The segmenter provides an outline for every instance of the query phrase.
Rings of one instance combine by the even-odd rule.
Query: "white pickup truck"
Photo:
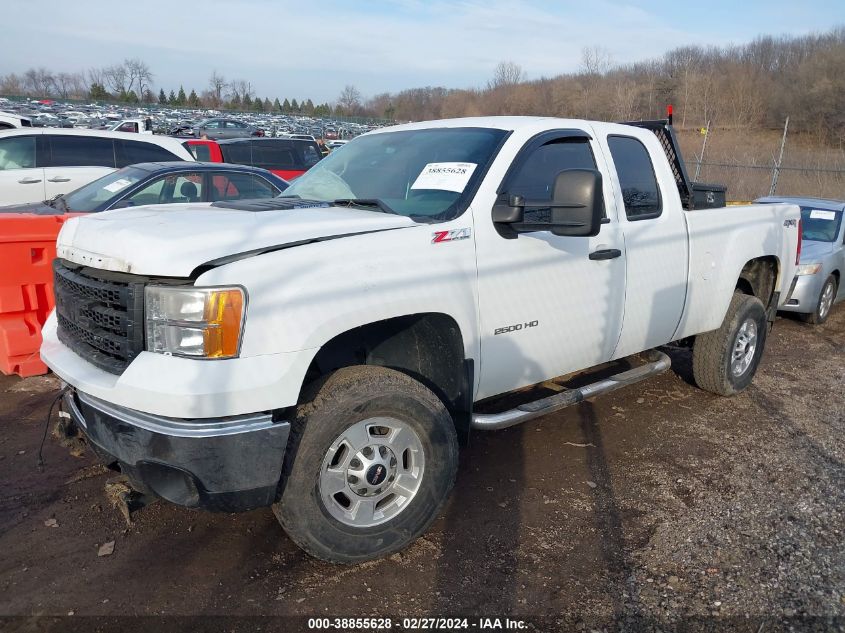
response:
[[[701,388],[727,396],[745,389],[755,374],[775,312],[791,291],[800,246],[798,206],[779,204],[700,209],[667,123],[616,124],[548,118],[493,117],[409,124],[365,134],[332,153],[273,200],[131,208],[70,219],[59,234],[55,267],[56,309],[44,327],[42,358],[67,385],[62,406],[99,457],[123,471],[139,492],[186,506],[231,511],[271,505],[289,536],[308,553],[332,562],[354,562],[383,556],[411,544],[435,519],[454,483],[460,438],[471,429],[502,429],[667,370],[670,359],[655,348],[674,341],[691,346],[695,380]],[[627,368],[614,376],[501,411],[474,406],[480,401],[628,356]]]

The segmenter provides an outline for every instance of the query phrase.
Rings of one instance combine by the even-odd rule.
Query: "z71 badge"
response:
[[[432,243],[441,243],[469,239],[471,235],[471,228],[467,227],[465,228],[455,229],[448,231],[437,231],[433,233]]]

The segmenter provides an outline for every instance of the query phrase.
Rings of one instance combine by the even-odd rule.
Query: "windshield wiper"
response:
[[[67,205],[63,194],[58,194],[52,198],[45,201],[46,205],[56,209],[63,212],[67,212]]]
[[[374,208],[384,213],[399,215],[398,213],[388,205],[379,199],[348,199],[335,199],[332,204],[339,206],[345,206],[349,207],[356,206],[373,209]]]

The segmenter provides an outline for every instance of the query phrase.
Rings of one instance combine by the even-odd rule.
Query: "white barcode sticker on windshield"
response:
[[[834,211],[820,210],[811,210],[810,215],[810,219],[818,219],[831,221],[835,221],[836,217],[836,213]]]
[[[131,181],[126,179],[119,179],[105,186],[104,189],[112,193],[115,193],[125,188],[131,184]]]
[[[429,189],[450,191],[460,193],[464,190],[477,165],[473,163],[453,162],[443,162],[441,163],[430,163],[425,166],[411,187],[412,190],[423,189]]]

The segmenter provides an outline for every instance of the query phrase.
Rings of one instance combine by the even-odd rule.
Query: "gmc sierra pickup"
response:
[[[727,397],[744,389],[755,375],[775,312],[788,299],[800,247],[798,206],[781,204],[705,209],[717,187],[702,198],[688,181],[671,126],[662,121],[619,124],[548,118],[494,117],[417,123],[382,129],[357,138],[324,159],[273,200],[131,208],[68,220],[59,235],[55,273],[56,309],[44,327],[42,358],[66,384],[62,408],[103,461],[120,468],[139,492],[190,507],[234,511],[270,505],[291,538],[311,555],[335,562],[356,562],[386,555],[407,546],[429,526],[443,506],[457,473],[459,437],[476,430],[504,428],[666,371],[670,359],[655,348],[673,342],[691,346],[695,381],[702,388]],[[608,378],[499,411],[474,407],[477,402],[617,359],[627,367]]]

